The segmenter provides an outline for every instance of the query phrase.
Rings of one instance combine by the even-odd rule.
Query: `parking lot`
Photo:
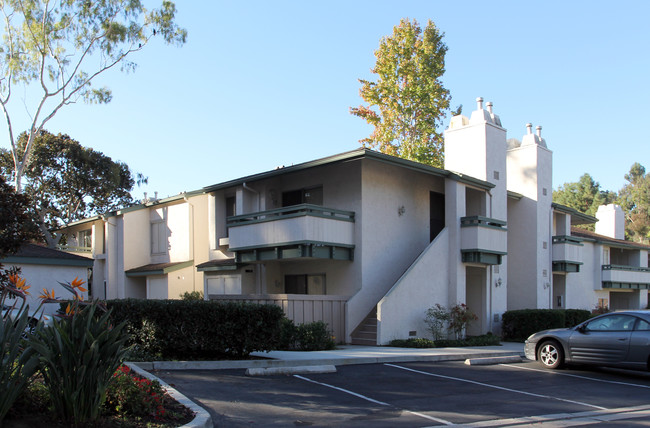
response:
[[[466,424],[477,426],[522,426],[534,422],[540,426],[581,426],[605,420],[608,426],[647,426],[650,415],[650,373],[588,368],[573,368],[556,371],[547,370],[533,362],[484,366],[468,366],[460,362],[418,362],[338,366],[336,373],[250,377],[244,375],[244,370],[218,370],[156,371],[156,375],[211,412],[215,426],[332,426],[415,427]],[[533,416],[542,417],[535,420],[525,419]]]

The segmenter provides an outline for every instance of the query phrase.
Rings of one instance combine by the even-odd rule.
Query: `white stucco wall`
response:
[[[444,179],[387,164],[370,160],[364,160],[362,168],[361,210],[357,212],[355,230],[362,232],[358,236],[355,253],[355,265],[360,264],[362,270],[361,289],[347,302],[347,331],[349,335],[395,283],[403,273],[429,244],[430,191],[444,193]],[[400,207],[405,208],[400,216]]]
[[[409,337],[409,332],[415,331],[417,337],[424,337],[431,338],[425,322],[426,310],[438,303],[446,307],[448,299],[448,260],[449,256],[448,247],[448,232],[445,228],[438,236],[424,251],[380,301],[377,306],[378,331],[377,333],[378,343],[384,345],[394,339],[405,339]]]

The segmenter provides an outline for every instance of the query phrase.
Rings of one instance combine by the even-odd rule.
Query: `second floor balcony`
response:
[[[617,265],[602,265],[602,288],[616,288],[639,289],[650,289],[650,268],[646,267],[640,267]]]
[[[461,249],[463,262],[474,262],[486,264],[500,264],[502,256],[507,254],[507,230],[505,221],[490,218],[481,216],[461,217]]]
[[[227,221],[229,250],[236,253],[236,258],[243,262],[276,259],[309,257],[351,260],[354,243],[354,225],[355,213],[308,204],[302,204],[277,209],[229,217]]]
[[[582,259],[582,247],[583,249],[582,239],[577,237],[564,235],[560,236],[554,236],[552,243],[552,250],[553,272],[579,272],[579,267],[583,264]]]

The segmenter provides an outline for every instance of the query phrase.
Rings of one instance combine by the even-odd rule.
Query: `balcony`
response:
[[[602,265],[602,288],[609,288],[632,289],[650,289],[650,268],[646,267],[639,267],[616,265]]]
[[[502,256],[507,254],[507,230],[505,221],[479,216],[461,217],[461,245],[462,261],[468,263],[479,263],[492,265],[501,264]]]
[[[355,213],[307,204],[302,204],[278,209],[228,217],[227,224],[229,235],[229,251],[235,252],[237,261],[242,262],[304,258],[321,258],[343,260],[352,260],[354,244],[354,223]]]
[[[552,250],[553,272],[579,272],[580,266],[582,264],[582,239],[577,237],[563,235],[561,236],[554,236],[552,243]]]

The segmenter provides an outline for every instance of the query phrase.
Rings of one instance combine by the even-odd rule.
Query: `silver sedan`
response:
[[[650,370],[650,311],[643,310],[608,313],[591,319],[571,328],[547,330],[535,333],[528,338],[525,343],[525,354],[528,359],[539,361],[543,366],[553,369],[562,367],[565,363],[588,364],[617,367],[631,369]]]

